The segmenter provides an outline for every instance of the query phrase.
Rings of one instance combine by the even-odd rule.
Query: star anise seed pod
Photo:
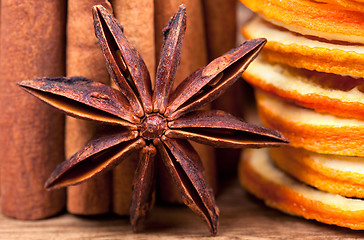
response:
[[[160,62],[157,69],[155,88],[152,92],[149,73],[143,60],[135,48],[128,42],[123,33],[123,29],[112,15],[100,5],[93,7],[95,32],[107,63],[107,67],[112,79],[120,90],[114,89],[107,85],[80,77],[39,78],[20,82],[19,85],[27,91],[45,102],[72,116],[118,126],[113,132],[107,132],[90,140],[85,147],[55,169],[44,186],[48,189],[63,187],[80,183],[112,168],[133,152],[139,151],[139,160],[133,183],[133,192],[130,210],[130,217],[133,230],[137,230],[138,221],[147,214],[151,207],[152,196],[154,189],[153,184],[155,176],[155,154],[159,151],[163,162],[171,175],[180,192],[185,204],[195,212],[203,217],[208,224],[212,233],[216,235],[219,213],[212,191],[207,185],[203,167],[198,155],[188,140],[194,141],[218,147],[261,147],[276,146],[287,143],[286,139],[274,130],[256,126],[243,122],[225,112],[217,110],[208,110],[202,111],[197,109],[217,98],[240,77],[242,73],[258,54],[265,43],[265,39],[250,40],[213,61],[205,67],[194,72],[181,83],[171,95],[173,82],[180,59],[181,48],[186,26],[186,9],[182,4],[175,15],[170,19],[163,32],[164,36]]]

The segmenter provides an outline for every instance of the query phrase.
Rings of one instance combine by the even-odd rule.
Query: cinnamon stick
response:
[[[124,33],[127,38],[133,45],[138,51],[141,55],[146,64],[151,76],[151,79],[154,79],[155,71],[156,67],[155,54],[155,43],[154,20],[154,0],[140,0],[136,1],[124,0],[112,0],[112,5],[114,9],[114,14],[124,28]]]
[[[181,61],[176,74],[175,86],[178,84],[195,70],[206,65],[207,63],[207,53],[205,37],[205,29],[204,24],[202,4],[200,0],[155,0],[155,24],[156,46],[156,59],[159,61],[160,50],[163,42],[162,30],[170,18],[182,3],[186,5],[187,13],[187,28],[183,43],[181,55]]]
[[[140,0],[136,1],[124,0],[114,0],[112,3],[114,10],[114,14],[124,28],[124,33],[128,39],[138,51],[140,53],[148,68],[152,79],[154,79],[156,65],[155,61],[154,16],[154,0]],[[131,198],[134,173],[136,169],[138,159],[138,154],[129,157],[113,170],[113,212],[120,215],[128,215]]]
[[[222,55],[228,51],[236,46],[236,33],[237,31],[236,14],[237,1],[233,0],[203,0],[203,5],[204,15],[206,30],[206,40],[208,52],[208,56],[209,62],[216,58]]]
[[[0,46],[0,88],[2,92],[0,96],[1,114],[0,122],[1,190],[1,208],[4,215],[20,219],[38,219],[48,217],[58,213],[65,207],[65,190],[46,191],[43,187],[44,183],[59,162],[64,161],[64,116],[23,91],[16,85],[17,81],[46,76],[64,76],[64,68],[65,1],[9,0],[1,0],[1,26],[0,33],[1,37]]]
[[[0,27],[1,25],[1,0],[0,1]],[[1,202],[1,181],[0,183],[0,204]],[[0,29],[0,35],[1,33],[1,27]],[[0,38],[0,44],[1,42],[1,36]],[[1,175],[0,176],[0,182],[1,180]],[[0,52],[1,50],[1,45],[0,47]],[[1,170],[0,169],[0,174],[1,174]],[[1,107],[0,109],[2,109]]]
[[[206,37],[209,62],[225,53],[236,46],[236,40],[237,24],[236,15],[237,1],[233,0],[203,0],[205,24],[206,28]],[[229,88],[226,92],[215,101],[212,104],[214,109],[220,109],[242,118],[244,113],[243,84],[242,82],[237,82],[233,88]],[[221,178],[226,178],[234,176],[241,150],[239,149],[216,149],[216,154],[218,173]]]
[[[155,15],[156,49],[157,60],[159,59],[160,49],[163,41],[162,34],[162,30],[179,5],[183,3],[186,5],[187,13],[187,28],[183,43],[181,55],[181,61],[176,74],[175,86],[177,85],[190,74],[197,69],[206,65],[207,63],[207,51],[205,37],[205,31],[203,15],[202,2],[199,0],[177,0],[155,0]],[[213,188],[216,193],[217,188],[217,184],[215,162],[214,152],[213,148],[204,145],[192,143],[199,155],[205,168],[209,186]],[[163,167],[160,167],[159,185],[160,191],[160,196],[163,201],[174,203],[181,203],[182,201],[179,192],[174,185],[173,181],[169,175]]]
[[[105,60],[97,43],[98,41],[94,33],[92,13],[92,5],[102,4],[105,7],[111,10],[111,6],[109,2],[105,0],[69,0],[68,5],[67,34],[67,76],[83,76],[109,85],[109,75],[106,68]],[[68,211],[75,214],[86,215],[103,214],[110,211],[112,198],[111,185],[111,174],[107,173],[103,175],[89,180],[79,185],[73,186],[67,188],[67,207]],[[84,146],[89,139],[94,135],[98,128],[97,124],[83,120],[67,117],[66,120],[66,157],[68,158]]]
[[[120,164],[113,169],[113,209],[112,207],[113,212],[119,215],[129,215],[129,211],[132,194],[132,187],[134,175],[135,171],[136,171],[138,158],[138,154],[134,154],[123,160]]]

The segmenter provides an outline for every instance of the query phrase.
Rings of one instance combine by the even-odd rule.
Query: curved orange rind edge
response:
[[[300,68],[322,72],[332,73],[344,75],[350,75],[356,77],[364,77],[364,45],[344,44],[335,43],[328,41],[322,41],[316,38],[308,38],[302,35],[298,35],[284,29],[276,27],[258,17],[256,17],[242,27],[242,33],[245,38],[250,39],[259,38],[263,36],[268,40],[261,54],[270,61],[289,65],[293,67]]]
[[[244,152],[239,167],[239,179],[242,186],[249,192],[264,201],[266,205],[290,214],[300,216],[309,219],[313,219],[323,223],[330,224],[353,229],[360,230],[364,229],[364,201],[359,199],[352,199],[329,193],[317,190],[295,180],[284,173],[274,166],[269,157],[267,149],[249,149]]]
[[[318,1],[296,0],[239,0],[248,8],[262,16],[274,22],[278,25],[286,26],[291,31],[303,34],[309,34],[315,36],[319,36],[331,40],[337,40],[351,42],[364,43],[364,19],[363,12],[350,10],[330,4],[323,4]]]
[[[340,156],[334,155],[320,154],[301,149],[290,147],[283,147],[279,148],[271,149],[270,153],[273,161],[279,168],[289,175],[304,183],[326,192],[337,194],[348,197],[364,198],[364,157],[358,157]]]
[[[286,65],[272,63],[265,61],[261,58],[255,60],[243,74],[244,79],[255,87],[269,93],[280,97],[286,100],[305,107],[313,109],[318,112],[329,113],[337,116],[364,119],[364,93],[357,88],[361,85],[355,86],[353,83],[363,84],[364,82],[347,76],[343,76],[332,74],[293,68]],[[342,90],[339,88],[331,88],[314,82],[321,79],[327,81],[331,79],[341,86],[352,85],[353,88],[349,90]]]
[[[258,113],[260,118],[265,126],[280,131],[290,142],[290,146],[301,148],[315,152],[320,153],[353,156],[364,156],[364,147],[364,120],[349,118],[342,118],[329,114],[319,113],[309,109],[300,107],[268,94],[260,90],[256,89],[256,94]]]

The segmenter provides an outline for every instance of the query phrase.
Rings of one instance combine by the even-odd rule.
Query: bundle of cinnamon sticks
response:
[[[235,46],[236,26],[236,0],[141,0],[137,1],[121,0],[71,0],[39,1],[1,0],[0,35],[0,90],[0,107],[2,114],[0,121],[0,152],[1,160],[0,176],[1,210],[4,215],[20,219],[38,219],[48,217],[58,213],[66,207],[70,213],[85,215],[102,214],[112,212],[121,215],[128,215],[133,176],[136,166],[136,156],[131,156],[112,171],[106,174],[65,190],[45,191],[42,186],[57,164],[69,157],[81,148],[101,127],[86,121],[64,116],[19,89],[16,85],[17,81],[45,76],[82,76],[108,84],[110,83],[105,61],[94,33],[91,9],[93,5],[100,4],[112,11],[123,26],[125,35],[143,57],[153,80],[162,42],[162,29],[182,2],[186,5],[188,17],[186,35],[183,43],[181,62],[176,75],[176,85],[192,72]],[[195,144],[195,147],[199,152],[204,165],[210,186],[217,192],[217,166],[227,166],[226,157],[221,161],[215,157],[221,155],[221,151],[216,155],[215,150],[209,147]],[[181,202],[180,197],[166,174],[163,174],[163,166],[160,166],[159,188],[160,196],[166,202]],[[242,108],[233,96],[239,96],[239,88],[233,88],[214,105],[239,117]]]

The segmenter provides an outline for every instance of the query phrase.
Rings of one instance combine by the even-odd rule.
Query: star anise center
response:
[[[161,115],[157,113],[153,113],[155,114],[149,114],[144,118],[139,126],[139,135],[145,139],[150,140],[152,139],[161,137],[167,128],[167,122],[164,116]]]

